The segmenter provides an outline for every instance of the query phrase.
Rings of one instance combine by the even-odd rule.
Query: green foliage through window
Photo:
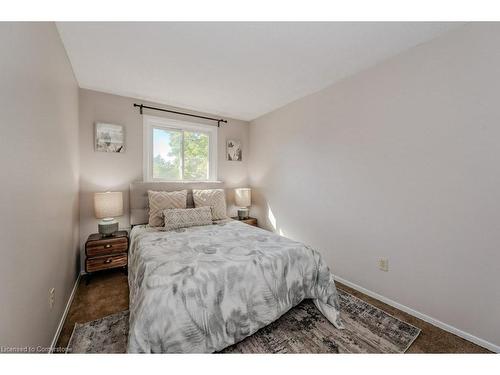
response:
[[[202,132],[174,130],[153,128],[153,178],[157,179],[174,180],[209,180],[209,135]]]

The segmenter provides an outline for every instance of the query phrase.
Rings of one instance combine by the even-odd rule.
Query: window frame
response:
[[[143,180],[146,182],[192,182],[217,181],[217,159],[218,161],[217,148],[218,128],[215,126],[200,124],[160,117],[145,115],[143,117]],[[201,132],[209,136],[209,158],[208,162],[209,168],[208,179],[202,180],[188,180],[183,178],[178,180],[165,179],[157,178],[153,178],[153,129],[160,129],[170,131],[178,131],[182,132],[181,156],[182,174],[184,166],[184,131],[190,131]]]

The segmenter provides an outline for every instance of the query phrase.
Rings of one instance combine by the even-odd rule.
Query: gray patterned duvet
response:
[[[342,328],[339,313],[339,304],[333,276],[317,251],[299,243],[270,232],[232,220],[221,224],[166,231],[160,231],[138,225],[132,230],[129,264],[130,309],[129,352],[162,353],[207,353],[221,350],[245,338],[278,318],[305,298],[312,298],[320,311],[338,328]]]

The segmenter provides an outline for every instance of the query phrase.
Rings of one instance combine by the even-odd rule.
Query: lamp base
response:
[[[104,237],[109,237],[113,235],[117,230],[118,232],[118,226],[119,226],[117,221],[113,219],[109,219],[107,220],[102,220],[102,221],[98,223],[98,233],[102,235]]]
[[[238,219],[241,220],[245,220],[249,218],[249,209],[247,208],[239,208],[238,211]]]

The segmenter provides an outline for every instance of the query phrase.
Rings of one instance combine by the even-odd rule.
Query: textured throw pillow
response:
[[[180,208],[186,208],[187,202],[187,190],[183,190],[181,191],[175,191],[171,192],[161,191],[148,191],[149,205],[149,225],[153,227],[160,227],[164,225],[163,216],[163,210],[167,209]]]
[[[176,209],[168,209],[163,211],[165,226],[165,230],[171,230],[181,228],[185,228],[195,226],[212,225],[212,215],[210,207],[198,207],[200,208]]]
[[[212,220],[222,220],[227,218],[227,211],[226,206],[225,193],[223,189],[209,189],[207,190],[193,190],[193,198],[195,207],[204,207],[208,206],[212,208]]]

